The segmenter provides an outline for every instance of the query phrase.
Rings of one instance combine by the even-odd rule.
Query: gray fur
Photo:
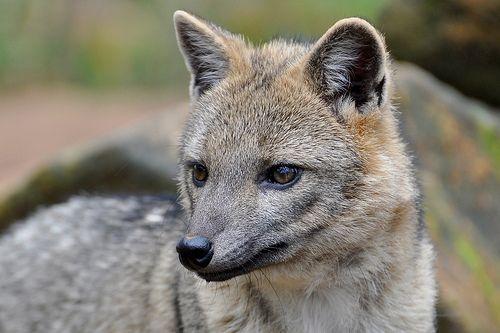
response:
[[[68,202],[37,213],[21,225],[17,225],[0,241],[0,326],[3,332],[149,332],[150,324],[165,321],[161,318],[152,318],[151,307],[155,306],[155,300],[150,296],[155,290],[153,282],[158,269],[165,269],[165,251],[170,252],[169,257],[175,258],[175,240],[182,233],[183,225],[178,219],[179,209],[173,201],[157,198],[146,198],[75,197]],[[177,273],[177,263],[171,260],[167,271],[161,273],[164,283],[171,286]],[[160,326],[167,330],[173,330],[172,322],[166,321]],[[173,300],[165,300],[167,312],[171,310]]]

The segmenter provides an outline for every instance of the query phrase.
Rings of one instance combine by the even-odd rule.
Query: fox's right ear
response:
[[[185,59],[186,65],[191,74],[190,94],[192,99],[195,99],[221,80],[225,77],[229,68],[230,62],[227,50],[228,46],[227,44],[228,38],[231,38],[231,34],[216,26],[183,11],[176,11],[174,14],[174,21],[178,44],[181,51]]]
[[[305,67],[305,72],[316,91],[327,101],[334,101],[340,99],[347,99],[353,101],[357,109],[362,113],[374,108],[380,107],[385,104],[388,99],[387,94],[387,76],[388,72],[387,61],[387,53],[384,42],[380,34],[367,22],[358,18],[349,18],[338,22],[324,34],[312,48],[307,58],[307,63]]]

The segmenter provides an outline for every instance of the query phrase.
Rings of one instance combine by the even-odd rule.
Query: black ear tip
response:
[[[381,106],[383,101],[384,91],[386,80],[386,76],[384,75],[382,79],[380,81],[375,88],[375,92],[378,98],[377,103],[378,107],[380,107]]]

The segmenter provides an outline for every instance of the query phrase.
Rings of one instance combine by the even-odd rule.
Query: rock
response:
[[[499,259],[500,245],[500,207],[499,203],[500,149],[500,121],[497,113],[478,102],[464,97],[456,91],[415,66],[408,64],[400,64],[397,70],[398,103],[401,114],[401,123],[410,148],[416,157],[417,168],[423,191],[425,218],[438,253],[437,270],[440,289],[440,304],[438,321],[441,328],[449,328],[449,332],[494,332],[500,325]]]
[[[63,201],[76,193],[117,193],[121,194],[134,193],[175,193],[176,189],[175,181],[176,173],[176,152],[177,138],[180,134],[182,121],[188,110],[187,104],[180,104],[149,120],[139,126],[121,131],[105,138],[81,147],[62,153],[60,157],[52,163],[42,168],[27,180],[25,184],[0,201],[0,230],[5,229],[12,221],[22,218],[39,206],[44,206]]]
[[[409,145],[409,150],[414,154],[423,191],[426,220],[438,253],[437,270],[440,288],[440,299],[438,319],[439,330],[443,332],[493,332],[500,324],[499,284],[500,222],[499,187],[500,165],[500,122],[498,114],[479,102],[466,98],[420,69],[410,64],[398,64],[396,81],[402,130]],[[22,218],[38,206],[52,204],[79,192],[144,193],[175,192],[176,158],[175,149],[182,122],[188,111],[188,104],[180,104],[140,126],[121,132],[87,146],[67,152],[52,164],[40,170],[24,185],[0,203],[0,228],[5,228],[14,220]]]

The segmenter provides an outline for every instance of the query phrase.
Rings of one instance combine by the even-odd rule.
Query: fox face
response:
[[[313,275],[319,265],[337,266],[355,253],[360,253],[366,245],[381,234],[391,232],[395,226],[393,214],[400,203],[411,199],[405,192],[407,185],[399,174],[405,161],[396,147],[399,141],[390,109],[388,60],[383,40],[373,27],[361,19],[340,20],[315,43],[301,44],[277,39],[259,47],[252,46],[242,38],[185,12],[176,12],[174,18],[179,45],[191,75],[190,93],[192,109],[181,140],[180,159],[180,192],[188,223],[186,234],[177,245],[181,263],[207,281],[222,281],[255,271],[264,270],[276,278],[286,273],[289,278]]]

